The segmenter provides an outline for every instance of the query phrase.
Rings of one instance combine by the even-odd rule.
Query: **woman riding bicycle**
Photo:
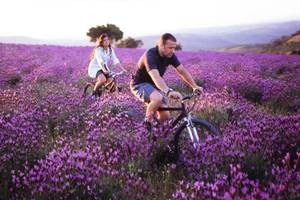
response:
[[[111,46],[109,38],[110,37],[106,34],[101,34],[99,38],[98,39],[98,43],[96,47],[94,48],[88,68],[88,72],[89,76],[96,79],[96,83],[93,90],[93,97],[95,98],[97,94],[96,91],[104,84],[108,81],[110,81],[110,74],[111,70],[110,67],[115,66],[122,68],[124,72],[126,71],[120,63],[120,62],[116,55],[114,50]]]

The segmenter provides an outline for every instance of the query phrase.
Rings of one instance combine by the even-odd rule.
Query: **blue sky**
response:
[[[270,22],[293,20],[300,20],[300,0],[228,0],[224,1],[220,0],[144,0],[1,0],[0,25],[0,36],[24,36],[43,39],[56,39],[60,38],[81,39],[86,38],[86,33],[90,27],[111,23],[116,24],[124,32],[125,36],[138,36],[156,34],[164,32],[175,32],[186,31],[197,28],[247,24],[252,24]]]

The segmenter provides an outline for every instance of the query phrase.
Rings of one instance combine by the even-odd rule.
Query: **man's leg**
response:
[[[137,98],[145,103],[147,107],[146,112],[145,120],[144,122],[148,131],[151,132],[152,132],[152,126],[153,116],[156,111],[157,113],[158,108],[162,106],[163,104],[163,95],[152,85],[148,83],[142,83],[137,85],[133,85],[131,81],[130,87],[131,91]]]
[[[157,116],[159,121],[162,122],[167,120],[170,119],[170,112],[168,111],[157,111]],[[164,104],[160,107],[167,107],[167,104]]]
[[[163,96],[156,90],[154,90],[150,95],[150,102],[148,104],[146,112],[146,119],[148,122],[152,122],[153,120],[153,115],[158,109],[158,108],[162,106],[163,102]]]

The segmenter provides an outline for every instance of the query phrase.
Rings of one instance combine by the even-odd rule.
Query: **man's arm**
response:
[[[182,99],[182,95],[178,92],[173,90],[167,86],[164,80],[160,75],[158,70],[157,69],[153,69],[148,72],[150,76],[154,82],[157,87],[168,97],[170,97],[176,99]]]
[[[166,84],[162,77],[160,75],[158,70],[157,69],[153,69],[148,72],[151,78],[155,84],[158,88],[159,89],[164,93],[166,94],[168,92],[169,88]]]
[[[200,88],[201,87],[197,85],[189,72],[184,68],[182,64],[179,65],[179,66],[175,68],[177,73],[178,73],[182,80],[183,80],[193,88],[194,91],[196,88]]]

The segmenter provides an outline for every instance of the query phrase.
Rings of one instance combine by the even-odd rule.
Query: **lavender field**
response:
[[[185,199],[300,199],[300,56],[204,52],[177,52],[178,57],[205,91],[204,95],[198,100],[194,115],[210,121],[220,130],[221,136],[214,138],[209,138],[196,152],[187,141],[182,146],[180,160],[174,163],[155,164],[154,158],[173,136],[162,133],[163,126],[157,126],[154,131],[158,138],[156,143],[151,142],[143,125],[144,107],[130,92],[128,83],[135,68],[135,64],[144,51],[140,49],[115,49],[121,63],[130,72],[118,80],[123,88],[122,92],[110,94],[106,93],[97,101],[82,96],[82,89],[88,79],[87,66],[92,48],[80,47],[39,46],[0,44],[0,199],[158,199]],[[169,86],[185,94],[192,92],[181,80],[170,66],[165,77]]]

